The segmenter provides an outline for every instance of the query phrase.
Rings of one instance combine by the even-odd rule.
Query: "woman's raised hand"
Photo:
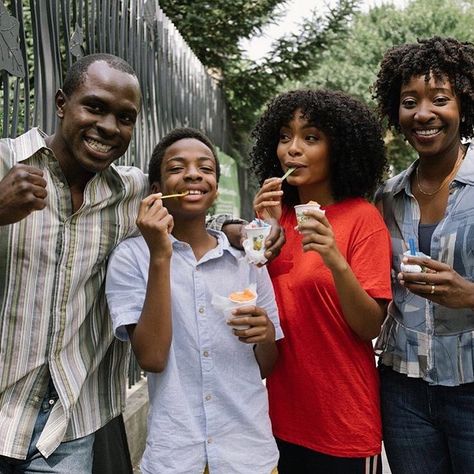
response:
[[[253,204],[256,215],[261,219],[273,218],[279,221],[282,211],[281,206],[281,202],[283,191],[281,190],[282,182],[281,178],[276,177],[265,180],[261,188],[255,196]]]
[[[332,271],[343,270],[347,267],[347,263],[345,259],[338,248],[333,230],[325,214],[316,210],[308,210],[304,213],[309,217],[304,223],[297,226],[297,230],[303,234],[302,243],[304,252],[315,251],[320,254],[326,266]]]

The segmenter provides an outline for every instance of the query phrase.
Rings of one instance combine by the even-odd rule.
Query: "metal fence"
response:
[[[127,60],[137,72],[143,95],[142,109],[129,150],[121,160],[122,164],[136,165],[144,169],[154,146],[163,134],[178,126],[189,126],[203,130],[221,150],[229,152],[230,135],[228,117],[222,91],[216,81],[209,75],[170,20],[165,16],[156,0],[31,0],[27,2],[19,0],[0,1],[0,109],[1,137],[14,137],[34,126],[38,126],[47,133],[53,133],[55,125],[54,95],[61,85],[64,73],[77,58],[89,53],[104,52],[114,54]],[[133,357],[129,373],[129,385],[134,384],[142,375]]]
[[[77,58],[85,54],[104,52],[117,55],[127,60],[137,73],[143,91],[143,106],[129,151],[120,163],[144,167],[154,145],[163,134],[177,126],[191,126],[202,130],[224,151],[229,151],[229,124],[223,94],[216,80],[211,77],[186,43],[174,25],[164,14],[156,0],[31,0],[27,2],[19,0],[0,1],[0,64],[1,84],[0,89],[2,137],[14,137],[33,126],[38,126],[50,134],[55,128],[54,94],[61,85],[64,73]]]

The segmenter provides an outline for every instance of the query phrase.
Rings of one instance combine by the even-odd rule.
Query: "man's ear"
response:
[[[64,116],[64,108],[66,104],[67,100],[67,96],[65,94],[62,90],[63,89],[58,89],[55,96],[56,113],[58,118],[62,119]]]
[[[151,189],[150,187],[152,194],[161,192],[160,182],[156,181],[151,184]]]

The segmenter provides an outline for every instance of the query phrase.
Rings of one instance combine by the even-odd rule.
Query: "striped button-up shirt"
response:
[[[125,238],[136,234],[135,220],[139,202],[148,188],[145,175],[137,168],[111,166],[91,179],[85,188],[83,205],[74,214],[69,186],[52,151],[46,147],[43,134],[36,128],[17,138],[0,140],[0,180],[18,162],[42,169],[47,183],[47,204],[44,210],[34,212],[18,223],[0,227],[0,455],[25,459],[40,405],[51,377],[59,396],[37,445],[40,452],[47,458],[61,442],[91,434],[122,411],[124,402],[127,345],[114,338],[103,292],[107,258],[115,246]]]
[[[396,276],[400,271],[400,265],[410,238],[418,243],[418,228],[420,220],[420,208],[410,188],[410,176],[415,171],[416,162],[405,171],[388,181],[377,193],[376,200],[382,202],[384,218],[391,234],[393,253],[392,271],[393,279],[393,300],[389,307],[388,315],[376,345],[383,363],[408,376],[421,378],[430,384],[452,386],[474,382],[474,312],[472,308],[451,309],[437,304],[410,292],[400,284]],[[474,145],[471,144],[463,162],[451,184],[445,217],[437,224],[432,236],[430,256],[451,266],[462,277],[472,282],[474,277]]]

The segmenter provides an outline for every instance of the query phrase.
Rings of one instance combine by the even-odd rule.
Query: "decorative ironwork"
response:
[[[9,14],[4,5],[0,1],[0,68],[15,76],[24,77],[25,73],[23,58],[22,58],[19,46],[19,24],[18,20]]]

